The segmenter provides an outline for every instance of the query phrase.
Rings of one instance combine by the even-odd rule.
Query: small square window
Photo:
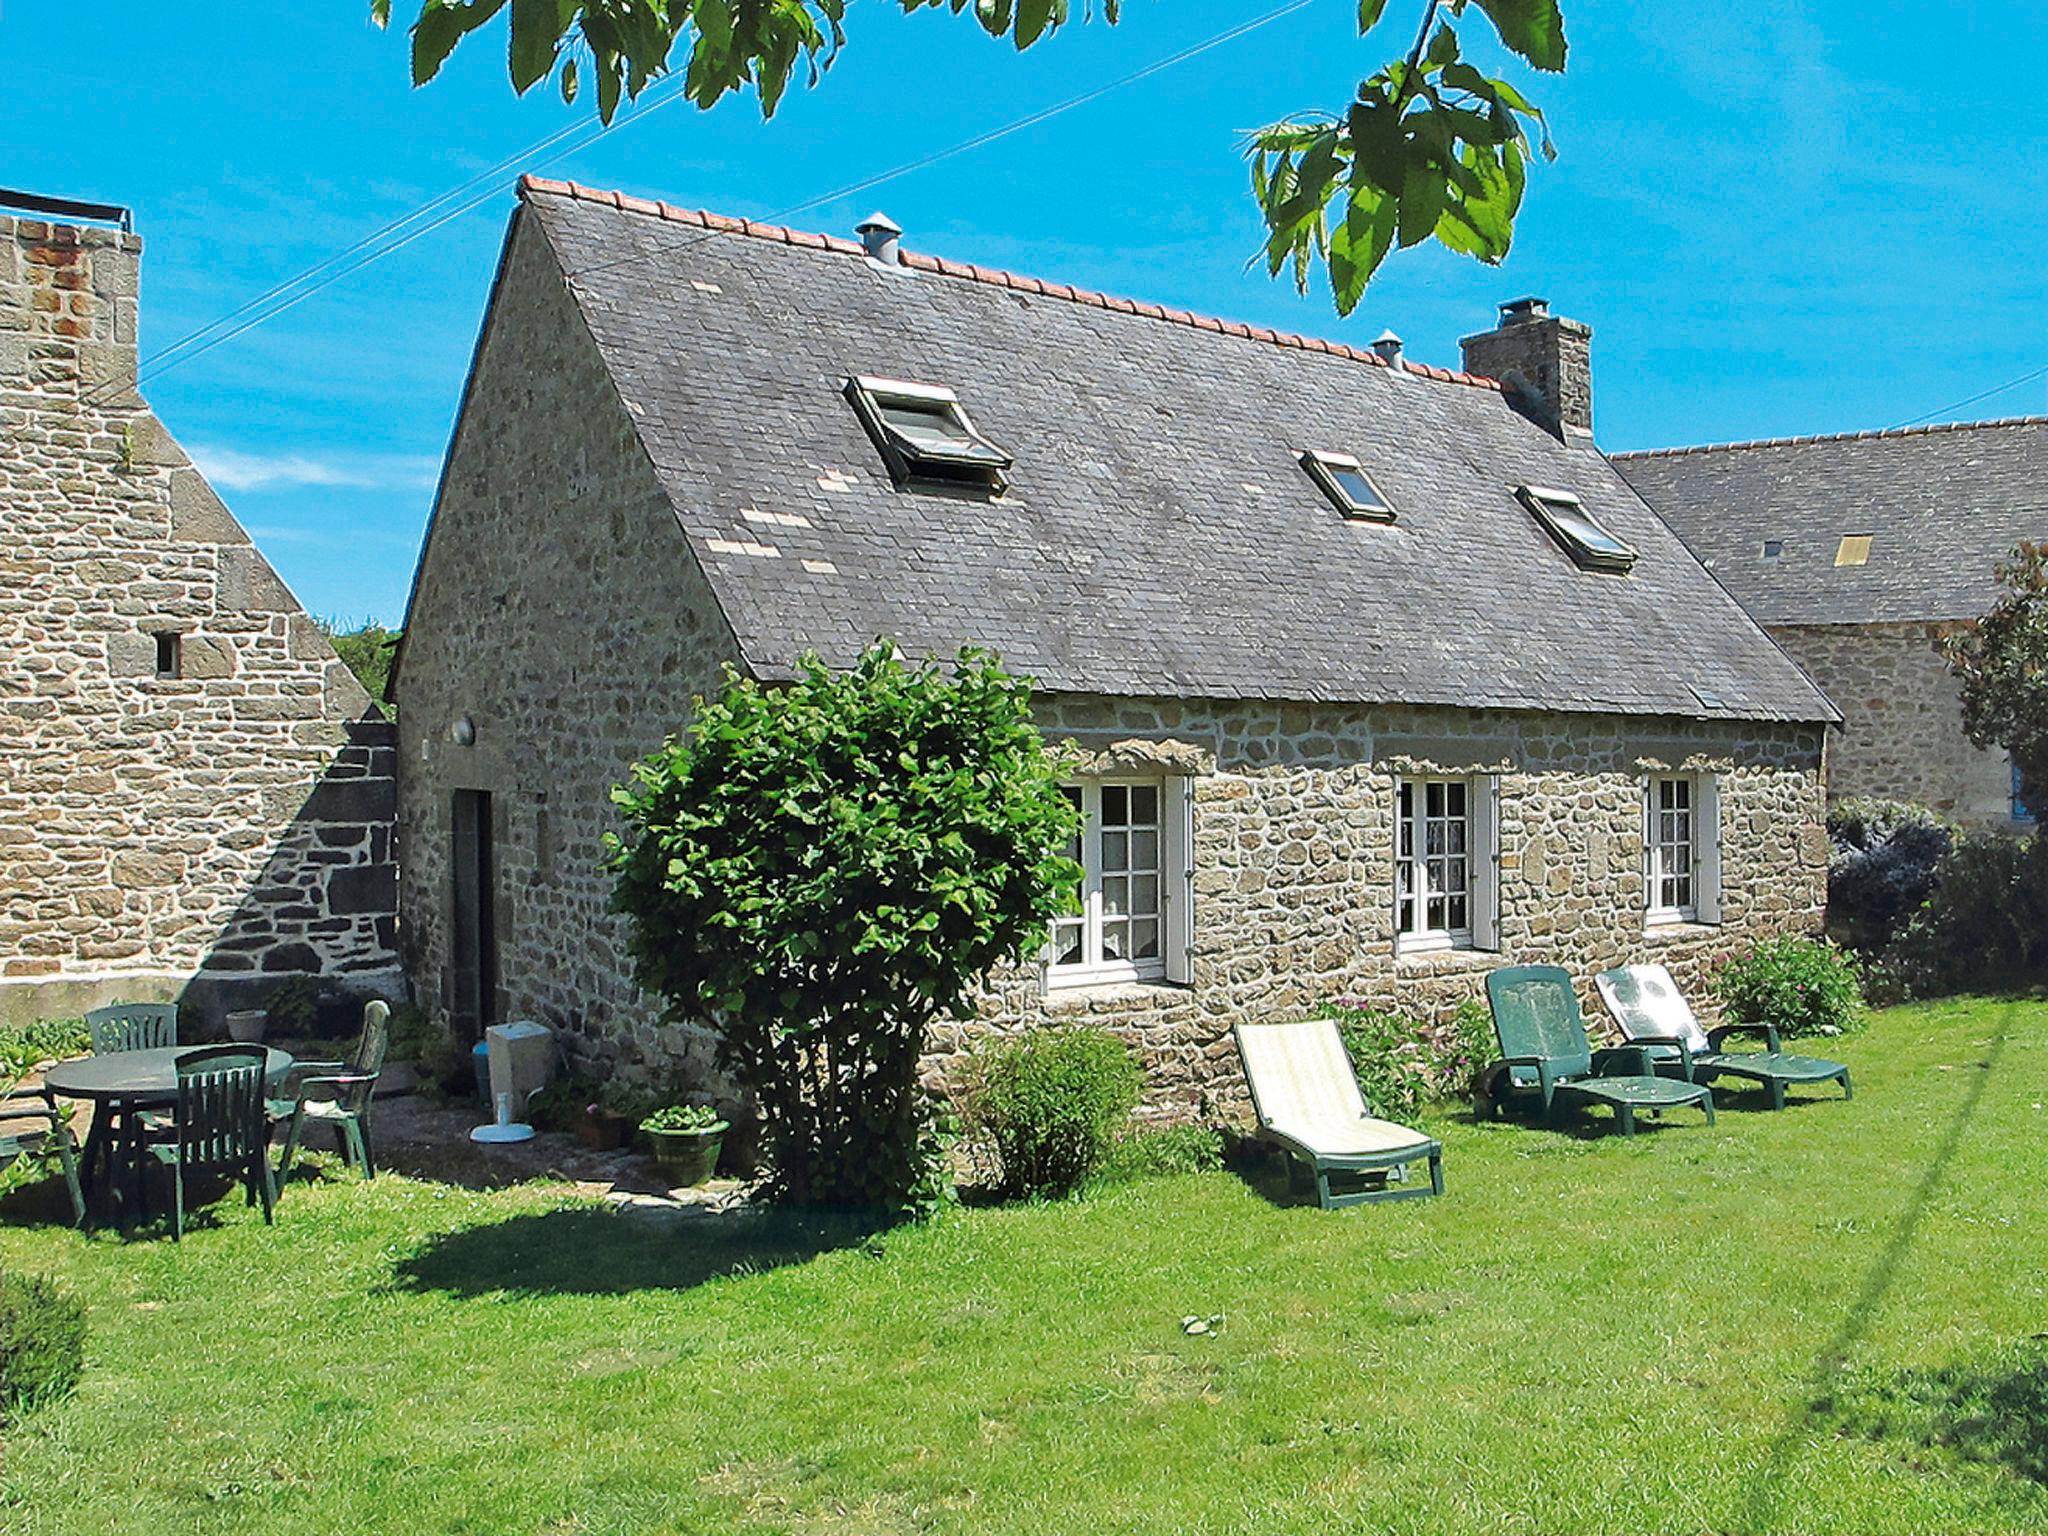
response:
[[[1300,463],[1325,494],[1348,518],[1392,522],[1396,516],[1394,508],[1353,455],[1308,449],[1301,454]]]
[[[1595,518],[1574,493],[1524,484],[1516,490],[1521,501],[1581,568],[1625,574],[1634,564],[1638,554]]]
[[[1841,538],[1834,563],[1836,567],[1861,566],[1867,564],[1871,553],[1872,535],[1846,535]]]
[[[177,679],[181,674],[181,636],[175,632],[159,632],[154,635],[155,647],[155,676],[161,679]]]
[[[844,390],[898,483],[914,479],[952,481],[999,491],[1005,486],[1003,472],[1014,462],[1011,455],[982,436],[974,426],[954,392],[941,386],[859,375],[848,380]]]
[[[1775,539],[1762,540],[1761,551],[1761,558],[1766,561],[1777,561],[1781,559],[1783,554],[1783,541]]]

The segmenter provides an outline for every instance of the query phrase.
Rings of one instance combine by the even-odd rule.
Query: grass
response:
[[[2043,1329],[2048,1327],[2048,1225],[2041,1188],[2048,1113],[2048,1005],[1982,1000],[1891,1011],[1839,1048],[1855,1069],[1858,1099],[1816,1098],[1774,1115],[1731,1093],[1717,1130],[1684,1116],[1634,1141],[1445,1118],[1447,1198],[1331,1214],[1279,1203],[1231,1172],[1145,1179],[1066,1204],[971,1210],[869,1244],[769,1225],[665,1223],[565,1204],[534,1188],[481,1195],[397,1178],[294,1186],[268,1231],[234,1200],[181,1247],[12,1224],[0,1231],[0,1262],[56,1272],[90,1303],[93,1331],[83,1387],[10,1432],[0,1475],[0,1529],[28,1531],[627,1533],[1175,1532],[1904,1532],[2048,1530]],[[1187,1314],[1225,1317],[1213,1335],[1183,1335]]]

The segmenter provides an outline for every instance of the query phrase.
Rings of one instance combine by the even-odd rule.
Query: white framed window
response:
[[[1617,574],[1627,574],[1638,557],[1635,550],[1619,538],[1589,510],[1575,493],[1541,486],[1521,485],[1516,492],[1530,512],[1581,568]]]
[[[1355,456],[1340,452],[1310,449],[1301,454],[1300,463],[1334,505],[1349,518],[1392,523],[1397,517],[1393,506]]]
[[[1713,775],[1651,775],[1646,788],[1644,833],[1647,923],[1651,925],[1720,921],[1719,784]]]
[[[1439,949],[1497,947],[1498,853],[1497,779],[1488,774],[1467,778],[1403,777],[1396,785],[1396,946],[1404,954]]]
[[[918,382],[862,375],[848,379],[844,391],[898,483],[913,479],[957,481],[1001,492],[1013,456],[979,433],[952,389]]]
[[[1695,880],[1697,862],[1694,781],[1689,777],[1657,776],[1651,780],[1647,841],[1649,868],[1649,917],[1651,921],[1696,921]]]
[[[1150,981],[1190,981],[1188,957],[1192,933],[1192,798],[1187,778],[1093,779],[1063,787],[1083,824],[1068,853],[1084,869],[1079,912],[1054,921],[1047,953],[1047,984],[1056,987]]]

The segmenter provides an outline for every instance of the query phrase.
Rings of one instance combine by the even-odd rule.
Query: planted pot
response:
[[[643,1129],[657,1166],[673,1187],[690,1187],[703,1183],[715,1169],[728,1123],[721,1121],[711,1126],[697,1129]]]
[[[267,1032],[268,1012],[262,1009],[234,1010],[226,1013],[224,1020],[229,1039],[236,1043],[258,1044],[263,1041]]]

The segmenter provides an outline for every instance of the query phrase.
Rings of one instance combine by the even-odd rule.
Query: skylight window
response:
[[[1761,545],[1761,558],[1767,561],[1776,561],[1781,559],[1783,554],[1783,541],[1775,539],[1765,539]]]
[[[1636,551],[1617,537],[1585,509],[1579,498],[1572,493],[1541,487],[1525,485],[1518,488],[1518,496],[1552,536],[1582,568],[1626,574],[1637,558]]]
[[[1861,566],[1869,562],[1873,537],[1869,535],[1843,535],[1840,541],[1834,563],[1836,567]]]
[[[1350,518],[1392,522],[1396,515],[1391,502],[1383,495],[1356,458],[1348,454],[1308,449],[1300,456],[1302,466],[1338,509]]]
[[[896,480],[942,480],[1001,490],[1005,483],[1003,473],[1013,462],[1012,456],[985,438],[973,425],[954,391],[940,386],[859,375],[847,382],[846,393]]]

